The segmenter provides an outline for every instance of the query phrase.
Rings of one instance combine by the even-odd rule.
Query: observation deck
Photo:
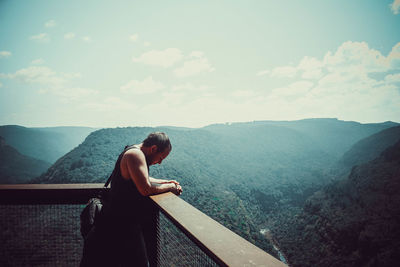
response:
[[[0,234],[1,238],[0,261],[0,266],[79,266],[82,251],[83,241],[80,232],[80,213],[89,199],[97,194],[104,184],[26,184],[22,185],[0,185]],[[151,222],[144,231],[147,237],[146,244],[150,253],[151,266],[261,266],[282,267],[286,265],[217,222],[172,193],[150,196],[149,207],[152,215]]]

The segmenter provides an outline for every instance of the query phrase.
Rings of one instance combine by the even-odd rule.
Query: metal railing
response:
[[[79,214],[89,198],[95,196],[104,184],[28,184],[26,185],[0,185],[0,266],[78,266],[80,261],[83,242],[79,230]],[[149,202],[154,212],[153,218],[148,230],[151,250],[149,257],[153,266],[282,266],[286,265],[217,222],[172,193],[151,196]]]

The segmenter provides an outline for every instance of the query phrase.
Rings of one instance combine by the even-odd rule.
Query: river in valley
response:
[[[260,230],[260,233],[268,239],[272,244],[274,249],[277,251],[279,258],[283,263],[288,264],[286,259],[284,255],[280,250],[273,238],[271,233],[270,230],[265,228]]]

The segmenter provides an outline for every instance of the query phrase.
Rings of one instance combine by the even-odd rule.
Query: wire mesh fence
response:
[[[212,266],[219,266],[207,255],[191,240],[181,231],[164,215],[160,212],[157,235],[158,245],[158,266],[162,267],[197,266],[201,267]]]
[[[83,205],[0,205],[0,266],[79,266],[82,250],[83,241],[79,229],[79,215],[82,209]]]
[[[82,252],[83,240],[80,234],[80,222],[79,217],[84,205],[58,205],[0,205],[0,266],[79,266]],[[157,231],[157,265],[170,267],[177,266],[219,266],[209,257],[192,241],[182,232],[164,215],[160,213],[156,231]]]

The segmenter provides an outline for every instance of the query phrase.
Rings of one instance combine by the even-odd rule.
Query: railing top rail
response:
[[[162,212],[182,231],[204,251],[220,265],[231,266],[260,266],[283,267],[286,265],[217,222],[180,198],[171,193],[156,195],[150,197]],[[92,184],[29,184],[7,185],[0,185],[0,204],[86,204],[89,198],[95,196],[103,186],[103,183]]]
[[[0,185],[0,204],[86,204],[89,198],[95,196],[104,185],[103,183],[91,183],[89,184],[14,184],[6,185],[4,184]]]
[[[151,197],[161,210],[165,214],[190,238],[209,255],[212,254],[214,259],[221,265],[232,266],[261,266],[282,267],[286,265],[272,256],[262,250],[228,229],[211,218],[180,198],[171,193],[164,193],[166,194],[155,195]]]
[[[55,190],[63,190],[67,189],[68,190],[83,189],[87,190],[88,189],[101,189],[104,185],[104,183],[87,183],[85,184],[81,183],[79,184],[0,184],[0,190],[46,190],[50,189]]]

